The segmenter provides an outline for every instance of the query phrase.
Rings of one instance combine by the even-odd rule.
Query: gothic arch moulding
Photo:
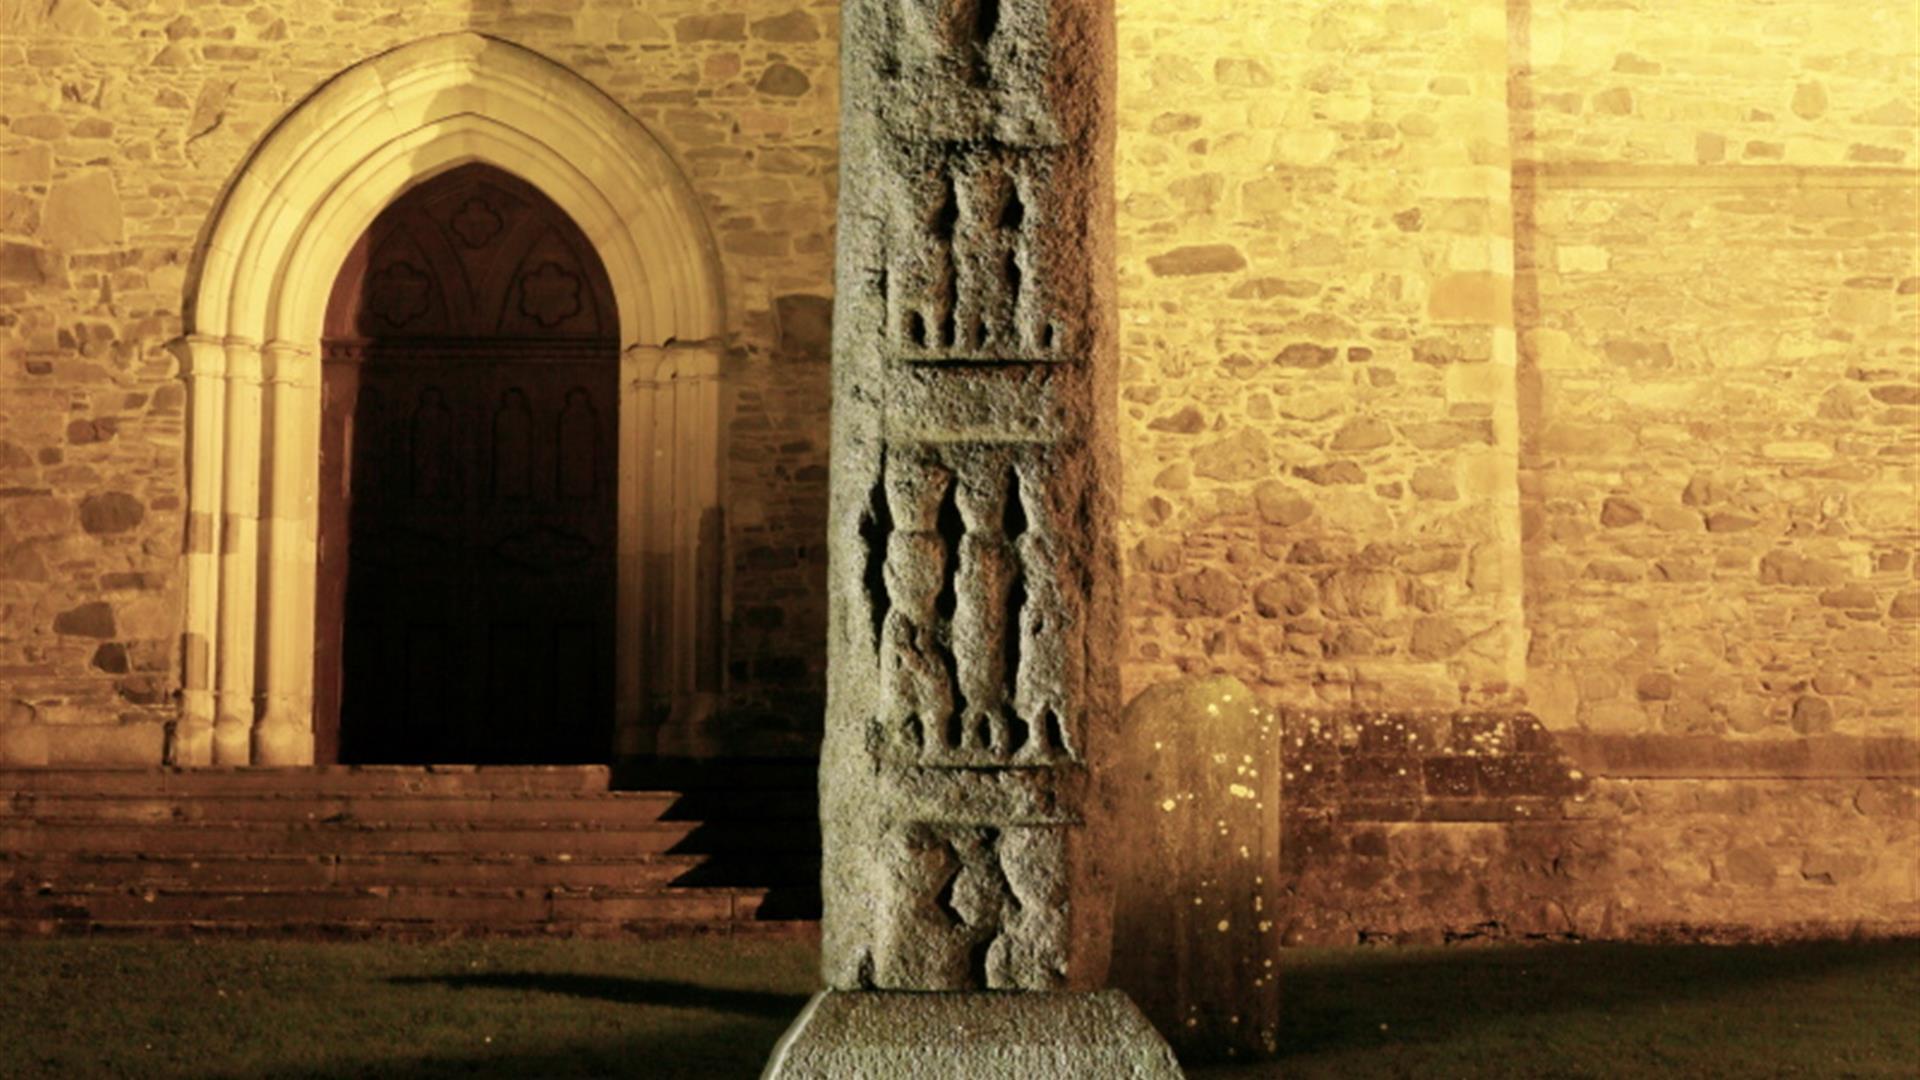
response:
[[[313,760],[312,713],[317,462],[321,334],[330,287],[350,248],[382,209],[413,185],[467,162],[485,161],[533,183],[570,215],[596,247],[614,288],[622,349],[616,727],[620,753],[644,751],[658,701],[683,711],[714,689],[700,651],[715,647],[711,568],[718,499],[718,368],[725,319],[718,256],[694,194],[670,155],[638,121],[576,73],[519,46],[469,32],[422,39],[351,67],[320,87],[267,134],[230,185],[216,213],[188,299],[182,365],[189,395],[184,711],[170,751],[176,764],[307,764]]]

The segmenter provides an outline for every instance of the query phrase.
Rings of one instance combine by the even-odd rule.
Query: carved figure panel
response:
[[[910,822],[892,829],[886,839],[887,888],[874,959],[874,981],[879,987],[929,990],[1056,989],[1063,985],[1067,954],[1067,892],[1064,871],[1066,837],[1062,829],[1047,827],[999,827]]]
[[[996,141],[1008,145],[1036,145],[1059,141],[1059,125],[1044,106],[1049,41],[1054,39],[1055,5],[1043,0],[866,0],[848,4],[842,18],[884,27],[885,33],[855,43],[882,45],[869,60],[890,91],[873,99],[890,132],[898,138],[926,137],[952,142]],[[857,64],[863,60],[857,47],[851,59]]]
[[[1017,445],[948,444],[890,447],[865,533],[868,587],[881,675],[884,741],[899,754],[926,766],[1046,766],[1077,757],[1070,704],[1078,678],[1074,607],[1055,579],[1051,533],[1057,513],[1034,462],[1037,449]]]
[[[905,147],[896,151],[897,174],[887,180],[893,190],[888,227],[888,333],[898,357],[909,362],[1042,362],[1066,359],[1066,344],[1058,325],[1048,317],[1042,293],[1046,268],[1040,264],[1043,249],[1030,226],[1030,205],[1046,182],[1047,154],[1037,151]]]

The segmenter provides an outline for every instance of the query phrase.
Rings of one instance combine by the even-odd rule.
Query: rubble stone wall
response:
[[[1903,3],[1269,0],[1118,4],[1118,260],[1126,697],[1190,674],[1236,676],[1276,715],[1342,717],[1356,749],[1374,717],[1420,714],[1450,739],[1463,718],[1528,712],[1543,757],[1584,775],[1582,792],[1524,792],[1438,740],[1413,763],[1322,747],[1339,768],[1285,796],[1297,940],[1461,932],[1488,922],[1540,932],[1915,921],[1920,905],[1913,832],[1920,712],[1920,225],[1920,16]],[[722,250],[731,334],[726,386],[728,664],[741,745],[805,744],[817,731],[824,662],[828,329],[837,130],[837,6],[793,0],[325,0],[233,6],[190,0],[55,0],[0,11],[0,760],[29,731],[66,761],[159,761],[180,678],[184,394],[175,353],[191,265],[224,186],[271,125],[331,75],[368,56],[430,34],[470,29],[523,44],[587,78],[649,126],[688,173]]]
[[[580,74],[633,114],[669,149],[699,196],[722,256],[730,334],[723,407],[731,564],[725,571],[733,700],[777,746],[816,739],[824,663],[827,320],[836,147],[838,9],[833,3],[562,0],[534,4],[451,1],[226,5],[180,0],[60,0],[9,6],[0,19],[0,481],[0,726],[59,760],[158,762],[177,704],[184,520],[183,390],[176,353],[192,266],[225,186],[270,127],[328,78],[365,58],[430,35],[469,30],[519,43]]]
[[[1128,5],[1121,10],[1121,130],[1118,157],[1122,325],[1122,437],[1126,471],[1130,691],[1181,672],[1224,671],[1291,703],[1443,707],[1513,698],[1523,659],[1516,485],[1505,16],[1502,4],[1371,5],[1294,2],[1248,5],[1206,0],[1192,5]]]
[[[1515,182],[1522,432],[1531,703],[1554,728],[1770,736],[1920,734],[1920,334],[1920,110],[1920,14],[1901,5],[1698,3],[1683,26],[1570,4],[1533,4],[1531,18],[1516,22],[1515,151],[1529,162]]]
[[[1279,759],[1288,940],[1320,942],[1491,934],[1765,933],[1920,923],[1914,816],[1920,712],[1920,206],[1920,17],[1904,6],[1702,0],[1656,7],[1557,0],[1370,4],[1122,4],[1119,178],[1129,698],[1186,676],[1236,676],[1287,729]],[[1531,750],[1473,757],[1447,740],[1480,717],[1517,715]],[[1411,709],[1424,716],[1415,748],[1382,755]],[[1227,761],[1268,752],[1223,730]]]

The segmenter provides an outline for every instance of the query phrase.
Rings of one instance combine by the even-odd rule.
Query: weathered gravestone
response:
[[[1167,1035],[1184,1060],[1257,1059],[1278,1051],[1280,928],[1285,897],[1279,884],[1282,808],[1280,723],[1237,678],[1214,676],[1174,680],[1148,689],[1127,705],[1108,782],[1119,792],[1117,820],[1125,825],[1127,841],[1116,854],[1116,942],[1111,977]]]
[[[1117,716],[1115,552],[1108,530],[1113,502],[1112,14],[1109,0],[853,0],[843,8],[842,160],[835,311],[829,710],[822,754],[823,966],[827,984],[776,1050],[768,1077],[1178,1076],[1171,1053],[1122,993],[1103,991],[1111,929],[1100,866],[1099,755]]]

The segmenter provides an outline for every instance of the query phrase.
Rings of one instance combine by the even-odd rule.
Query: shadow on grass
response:
[[[695,1009],[787,1020],[798,1014],[808,1000],[808,996],[747,989],[719,988],[678,981],[573,973],[494,972],[477,974],[396,976],[386,980],[393,985],[435,985],[457,990],[497,990],[540,993],[595,999],[617,1004],[661,1008]]]
[[[1766,992],[1772,983],[1811,980],[1920,960],[1920,941],[1870,944],[1828,942],[1759,946],[1556,945],[1513,948],[1456,948],[1419,956],[1361,953],[1350,962],[1293,966],[1283,974],[1282,1043],[1286,1057],[1377,1042],[1384,1023],[1400,1042],[1416,1033],[1440,1034],[1496,1019],[1543,1018],[1594,1010],[1616,1013],[1718,999],[1732,993]]]
[[[1628,1076],[1653,1071],[1685,1076],[1740,1075],[1748,1068],[1815,1075],[1882,1075],[1887,1063],[1916,1060],[1920,1050],[1920,941],[1817,942],[1762,946],[1669,946],[1616,944],[1318,951],[1287,954],[1282,979],[1281,1054],[1265,1063],[1230,1064],[1200,1052],[1181,1055],[1200,1077],[1399,1075],[1408,1071],[1470,1076]]]
[[[26,1078],[107,1075],[179,1076],[202,1080],[489,1077],[753,1078],[808,997],[810,951],[785,943],[738,949],[683,948],[668,957],[651,948],[477,945],[429,949],[55,944],[0,952],[0,1019],[0,1075]],[[1262,1063],[1189,1062],[1194,1080],[1316,1080],[1328,1077],[1668,1077],[1805,1076],[1912,1077],[1920,1052],[1920,941],[1716,947],[1603,944],[1288,951],[1282,955],[1281,1057]]]
[[[349,1052],[323,1065],[290,1069],[277,1066],[263,1070],[201,1075],[203,1080],[302,1080],[448,1080],[452,1078],[511,1080],[645,1077],[654,1080],[719,1080],[757,1077],[785,1026],[733,1022],[707,1026],[682,1034],[574,1041],[531,1050],[467,1053],[431,1052],[408,1058],[356,1058]]]

